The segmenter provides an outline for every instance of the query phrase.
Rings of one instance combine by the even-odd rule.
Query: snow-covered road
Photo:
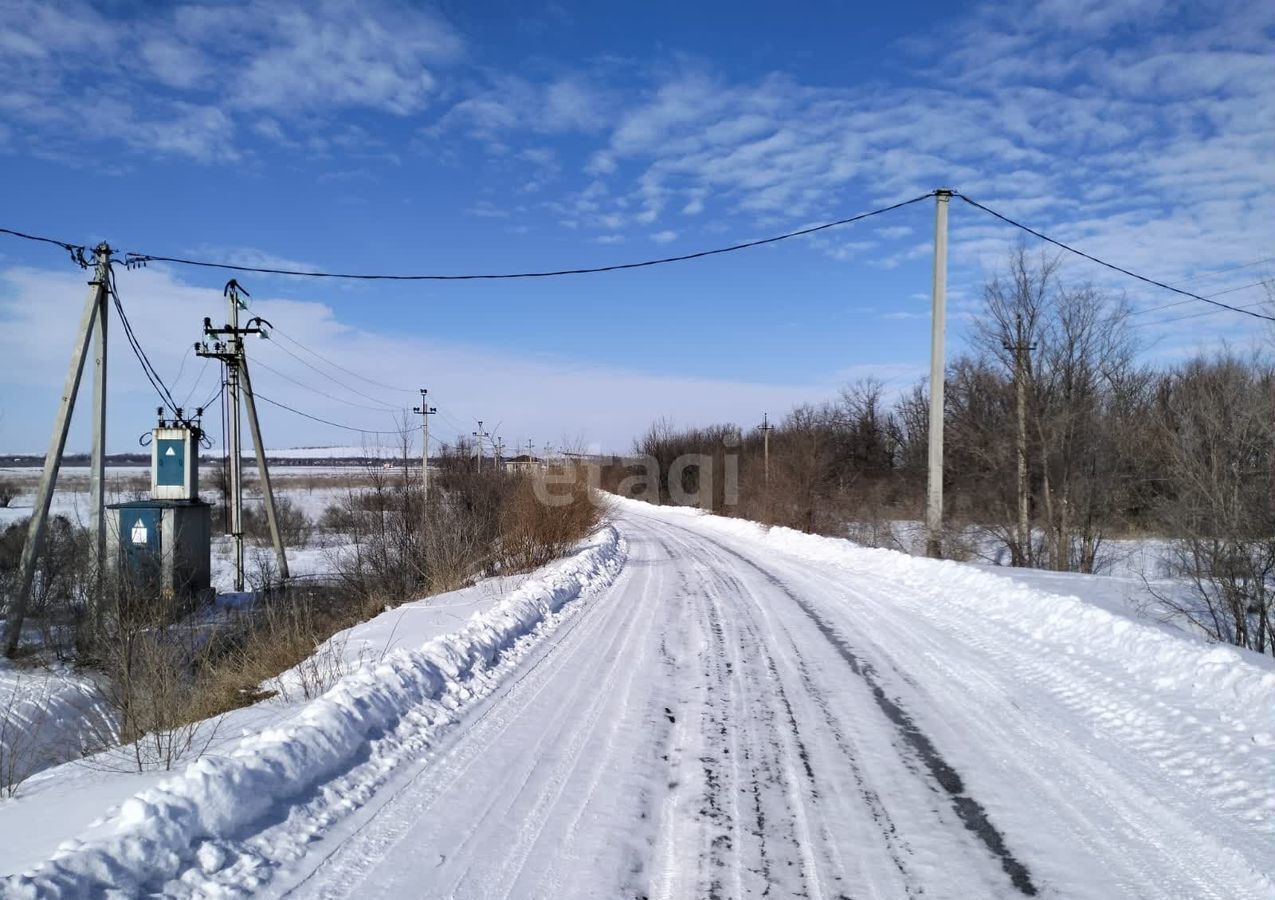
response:
[[[935,562],[732,520],[617,500],[612,523],[589,546],[485,605],[460,631],[390,654],[272,726],[126,802],[37,870],[7,885],[18,896],[99,894],[103,889],[199,896],[518,898],[1067,897],[1275,898],[1275,665],[1123,617],[1078,599],[1045,593],[970,566]],[[356,627],[354,640],[384,647],[411,615],[430,616],[427,602]]]
[[[294,896],[619,898],[1120,896],[1229,898],[1271,896],[1270,746],[1252,746],[1247,770],[1234,773],[1208,750],[1215,730],[1244,731],[1221,710],[1173,708],[1172,694],[1130,678],[1128,667],[1078,646],[1062,654],[957,606],[937,604],[938,592],[785,553],[682,514],[624,505],[616,522],[629,544],[628,562],[612,586],[586,604],[442,745],[273,878],[269,889]]]

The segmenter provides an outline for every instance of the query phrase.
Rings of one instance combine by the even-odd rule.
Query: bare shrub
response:
[[[1164,605],[1197,626],[1214,639],[1261,652],[1275,652],[1275,473],[1272,469],[1275,446],[1271,399],[1275,386],[1275,371],[1226,354],[1213,360],[1192,362],[1175,372],[1161,393],[1158,421],[1169,456],[1168,491],[1159,508],[1166,530],[1174,536],[1169,557],[1170,573],[1186,580],[1191,589],[1186,600],[1168,591],[1153,591]]]
[[[561,556],[597,526],[601,512],[590,490],[584,467],[559,466],[548,472],[523,475],[518,478],[504,500],[500,518],[500,547],[505,567],[516,570],[536,568]]]
[[[21,677],[20,677],[8,685],[8,694],[0,699],[0,791],[7,797],[14,797],[21,783],[41,768],[41,734],[47,714],[48,685],[41,686],[33,696],[26,691]]]
[[[85,620],[89,592],[94,588],[87,530],[61,516],[51,516],[46,527],[44,545],[38,558],[26,610],[26,621],[33,624],[40,637],[40,649],[64,660],[72,657],[84,637],[80,632]],[[16,587],[21,554],[29,526],[29,519],[11,524],[0,533],[0,595],[8,606]]]
[[[19,494],[19,488],[17,482],[11,479],[5,478],[0,478],[0,507],[9,507]]]
[[[356,514],[349,509],[350,504],[343,502],[337,502],[327,506],[320,518],[317,526],[323,533],[350,533],[357,527],[358,522]]]
[[[285,547],[304,547],[309,543],[313,533],[314,525],[302,508],[285,495],[276,493],[274,500],[276,516],[281,539]],[[245,537],[261,546],[271,545],[272,538],[264,503],[260,505],[245,506],[243,512],[243,528]]]
[[[201,673],[208,647],[208,631],[183,621],[191,609],[161,596],[145,573],[117,572],[104,579],[91,641],[84,648],[84,657],[105,673],[101,698],[116,714],[119,738],[136,770],[169,769],[185,758],[201,754],[215,734],[215,724],[200,722],[197,712]]]

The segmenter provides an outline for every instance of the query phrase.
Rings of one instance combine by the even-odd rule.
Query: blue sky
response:
[[[694,251],[831,220],[949,185],[1083,248],[1205,294],[1269,279],[1275,254],[1275,9],[1260,3],[1180,4],[1130,0],[997,4],[452,4],[344,3],[77,4],[0,1],[0,226],[155,254],[344,271],[459,272],[597,265]],[[622,448],[658,414],[683,422],[753,421],[834,394],[844,382],[870,374],[901,390],[927,371],[931,203],[807,239],[659,269],[532,282],[357,284],[247,275],[255,310],[304,345],[383,385],[432,388],[441,436],[497,421],[506,439]],[[31,452],[45,446],[85,278],[56,249],[0,239],[0,447]],[[224,273],[160,265],[119,274],[120,291],[144,345],[178,397],[207,395],[215,375],[184,355],[205,315],[222,319]],[[299,351],[332,379],[304,366],[277,340],[252,345],[260,392],[322,416],[372,429],[389,426],[393,408],[416,398],[352,378]],[[950,352],[959,353],[985,276],[1001,261],[1014,235],[973,209],[953,204]],[[1267,342],[1260,324],[1231,314],[1201,315],[1191,305],[1140,316],[1147,357],[1168,361],[1198,350]],[[154,400],[122,341],[111,344],[111,449],[127,449],[150,422]],[[265,428],[273,446],[358,443],[359,437],[270,410]],[[1151,308],[1176,299],[1074,262],[1065,271]],[[1260,284],[1224,295],[1244,306],[1265,298]],[[78,425],[71,446],[88,443]]]

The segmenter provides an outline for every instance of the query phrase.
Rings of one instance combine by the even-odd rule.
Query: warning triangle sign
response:
[[[170,447],[166,450],[165,456],[172,456],[176,455],[174,448]]]

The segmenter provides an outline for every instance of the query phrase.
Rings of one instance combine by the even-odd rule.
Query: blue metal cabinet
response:
[[[181,486],[185,485],[186,467],[186,441],[178,439],[159,439],[156,456],[156,484],[163,486]]]
[[[162,510],[157,507],[124,507],[119,509],[119,544],[128,573],[133,577],[149,579],[158,576],[162,558],[161,528],[162,524]]]

